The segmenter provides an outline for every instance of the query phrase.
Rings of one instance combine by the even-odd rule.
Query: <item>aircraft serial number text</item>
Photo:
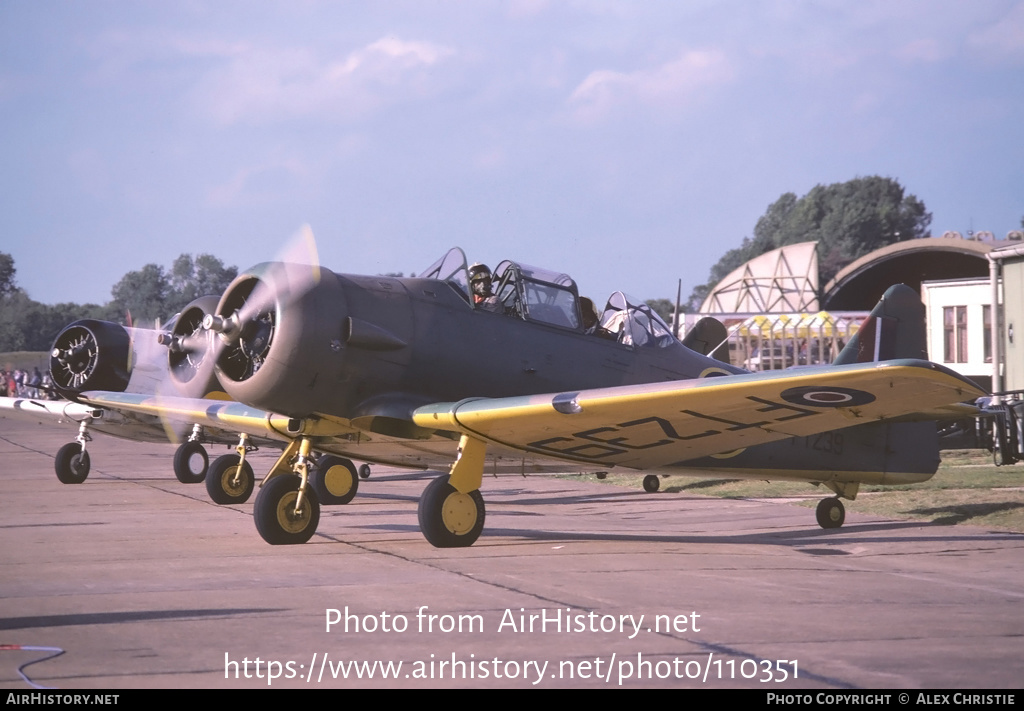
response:
[[[707,413],[686,409],[679,411],[688,417],[676,423],[655,415],[573,433],[568,437],[559,436],[531,442],[527,446],[532,449],[585,459],[601,460],[626,454],[631,451],[652,449],[689,441],[752,429],[768,428],[794,420],[821,415],[819,411],[789,403],[770,400],[748,395],[753,415],[748,421],[733,420]]]

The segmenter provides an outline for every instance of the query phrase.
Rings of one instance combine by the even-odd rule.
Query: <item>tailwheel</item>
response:
[[[842,526],[845,520],[845,507],[838,497],[830,497],[820,501],[816,509],[816,516],[818,524],[824,529],[829,529],[838,528]]]
[[[301,506],[297,507],[301,478],[293,474],[282,474],[272,478],[263,485],[256,498],[254,509],[254,517],[257,530],[263,539],[271,545],[285,545],[306,543],[313,535],[318,525],[320,514],[320,507],[315,493],[309,487],[303,494]]]
[[[420,499],[418,509],[418,518],[422,533],[429,543],[438,548],[463,547],[471,546],[480,535],[484,527],[485,513],[484,500],[478,489],[466,494],[461,493],[449,483],[450,475],[443,475],[433,480],[426,488]]]
[[[643,487],[646,492],[650,493],[654,493],[658,491],[660,487],[660,478],[656,475],[646,475],[643,480]]]
[[[310,477],[310,481],[320,502],[324,505],[340,505],[349,503],[357,494],[359,478],[354,464],[349,460],[329,455],[319,457]]]
[[[173,460],[173,467],[176,478],[182,483],[200,483],[205,480],[209,466],[209,458],[204,445],[197,441],[186,441],[179,446],[175,453]]]
[[[245,503],[250,497],[254,488],[255,480],[253,471],[248,462],[241,462],[238,454],[228,454],[217,458],[210,467],[205,480],[207,491],[210,497],[215,503],[224,505]]]
[[[90,470],[90,458],[88,453],[84,448],[82,444],[76,441],[66,444],[59,449],[55,458],[55,471],[59,481],[65,484],[79,484],[85,482]]]
[[[358,472],[360,479],[368,479],[371,475],[371,469],[369,464],[365,463],[359,467]]]

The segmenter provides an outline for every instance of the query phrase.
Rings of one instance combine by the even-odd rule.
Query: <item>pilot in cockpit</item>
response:
[[[493,292],[491,271],[488,266],[479,262],[469,268],[469,277],[473,303],[477,309],[495,312],[501,312],[503,308],[497,297]]]

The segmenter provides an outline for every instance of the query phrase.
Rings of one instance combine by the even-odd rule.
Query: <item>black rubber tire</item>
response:
[[[179,446],[175,453],[173,460],[173,467],[176,478],[182,483],[188,484],[199,483],[205,481],[209,466],[209,459],[206,449],[201,443],[194,441],[186,441]],[[193,467],[198,460],[202,462],[201,471]]]
[[[322,505],[341,505],[349,503],[356,495],[358,490],[359,479],[356,468],[350,460],[330,455],[324,455],[319,458],[311,474],[310,481],[317,494],[319,500]]]
[[[643,487],[646,492],[650,493],[654,493],[658,491],[660,487],[660,478],[656,475],[646,475],[643,480]]]
[[[225,505],[245,503],[250,497],[254,488],[255,480],[253,470],[247,461],[243,463],[239,481],[233,481],[240,474],[236,472],[240,458],[238,454],[228,454],[217,458],[209,468],[205,481],[208,494],[215,503]]]
[[[369,464],[365,463],[358,468],[358,474],[361,479],[368,479],[371,475],[371,468]]]
[[[450,476],[446,474],[431,481],[424,491],[419,501],[418,516],[421,531],[429,543],[438,548],[469,547],[476,541],[482,532],[485,520],[485,509],[483,497],[478,489],[466,494],[459,493],[449,482]]]
[[[1008,465],[1013,463],[1013,458],[1009,451],[1009,440],[1004,419],[1006,415],[1005,410],[992,419],[993,435],[993,461],[996,466],[1001,466]]]
[[[90,459],[88,451],[83,451],[81,445],[77,442],[72,442],[64,445],[59,449],[55,457],[55,471],[58,478],[63,484],[81,484],[87,479],[90,469]]]
[[[254,508],[254,518],[257,530],[262,538],[271,545],[288,545],[305,543],[313,536],[319,523],[320,507],[315,492],[311,487],[307,487],[305,498],[304,515],[297,520],[292,513],[301,481],[296,474],[277,475],[265,483],[257,495]]]
[[[845,520],[845,508],[841,500],[835,497],[830,497],[820,501],[816,509],[816,516],[818,524],[824,529],[831,529],[840,528],[843,524]]]

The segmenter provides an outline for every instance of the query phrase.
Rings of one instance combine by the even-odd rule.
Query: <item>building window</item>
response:
[[[944,362],[951,363],[967,363],[967,306],[956,306],[954,307],[944,307],[943,312],[944,334]]]
[[[991,305],[983,305],[984,350],[984,360],[987,364],[992,362],[992,309]]]

